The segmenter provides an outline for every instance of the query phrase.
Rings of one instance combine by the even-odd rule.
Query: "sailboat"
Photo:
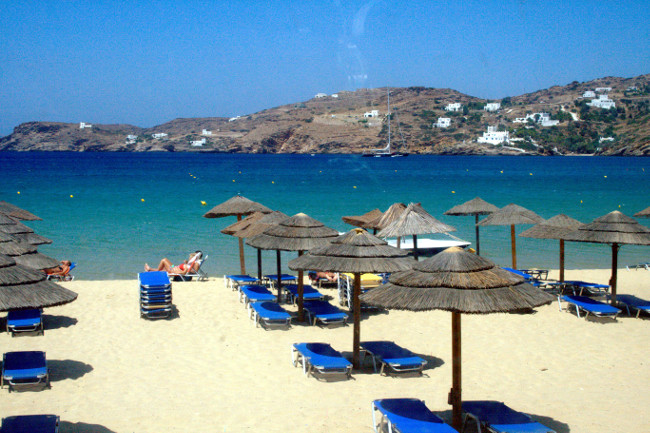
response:
[[[406,152],[391,151],[391,126],[390,119],[391,121],[390,102],[390,92],[388,89],[387,91],[388,100],[387,104],[388,108],[387,112],[388,128],[388,141],[386,147],[379,149],[372,149],[368,152],[364,152],[361,157],[404,157],[410,155]]]

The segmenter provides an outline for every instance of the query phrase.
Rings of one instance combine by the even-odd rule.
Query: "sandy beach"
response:
[[[222,278],[212,278],[207,282],[173,283],[174,304],[179,314],[171,320],[150,321],[139,318],[137,279],[124,281],[73,281],[62,284],[80,295],[73,304],[45,309],[45,336],[15,336],[0,334],[2,351],[45,350],[51,372],[51,389],[8,393],[6,388],[0,391],[1,416],[48,413],[61,416],[62,432],[295,432],[372,432],[371,400],[392,397],[416,397],[424,400],[429,408],[449,421],[451,413],[446,397],[451,385],[450,313],[439,311],[417,313],[393,311],[365,316],[361,323],[361,340],[390,339],[429,360],[424,377],[396,378],[381,376],[370,369],[353,373],[353,380],[329,383],[307,377],[290,363],[293,342],[327,342],[348,356],[352,347],[352,325],[331,329],[296,324],[288,331],[256,328],[236,293],[226,289]],[[559,313],[557,302],[537,309],[536,314],[501,314],[463,317],[463,400],[491,399],[503,401],[515,409],[528,413],[558,432],[648,432],[650,368],[646,344],[650,335],[649,319],[620,316],[618,320],[585,320],[565,311]],[[650,271],[620,269],[618,291],[650,299]],[[565,278],[607,283],[610,270],[568,270]],[[324,289],[325,294],[336,297],[334,289]],[[4,314],[0,324],[4,330]]]

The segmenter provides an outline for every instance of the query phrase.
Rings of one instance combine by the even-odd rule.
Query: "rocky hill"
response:
[[[628,79],[609,77],[582,83],[576,82],[523,95],[488,101],[451,90],[419,87],[390,89],[392,147],[412,153],[447,154],[576,154],[629,155],[650,156],[650,74]],[[388,137],[387,89],[362,89],[352,92],[342,92],[235,118],[205,118],[177,119],[152,128],[144,128],[128,125],[97,125],[81,128],[79,123],[31,122],[18,125],[12,134],[0,139],[0,150],[27,151],[169,151],[271,153],[359,153],[386,145]],[[502,135],[507,131],[508,143],[476,142],[489,127]],[[590,101],[599,99],[607,94],[616,106],[608,109],[592,106]],[[497,111],[484,111],[487,102],[501,103]],[[461,104],[459,111],[446,111],[445,106],[455,103]],[[363,115],[378,110],[377,118]],[[439,122],[439,118],[449,118],[449,125]]]

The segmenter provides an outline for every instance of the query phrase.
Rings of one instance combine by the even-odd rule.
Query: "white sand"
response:
[[[137,281],[73,281],[63,285],[79,293],[77,302],[45,310],[45,336],[0,337],[1,351],[45,350],[51,370],[52,389],[35,392],[8,393],[6,388],[0,391],[0,416],[51,413],[61,416],[63,431],[104,432],[372,432],[370,402],[376,398],[417,397],[449,421],[450,413],[446,398],[451,384],[450,314],[442,311],[416,313],[393,311],[364,318],[361,325],[361,340],[388,339],[430,359],[432,365],[421,378],[390,378],[366,371],[353,374],[353,380],[326,384],[306,376],[289,362],[292,342],[328,342],[336,349],[349,354],[352,343],[352,326],[333,329],[296,325],[287,331],[266,331],[255,327],[234,292],[225,289],[222,279],[173,284],[174,301],[180,316],[172,320],[148,321],[139,318]],[[622,316],[616,321],[589,321],[559,310],[556,302],[529,315],[505,314],[463,317],[463,399],[498,399],[518,410],[527,412],[559,432],[648,432],[650,371],[646,344],[650,336],[650,321]],[[619,270],[619,293],[631,293],[650,300],[650,272]],[[607,283],[609,270],[567,271],[567,278]],[[326,289],[325,293],[335,296],[335,291]]]

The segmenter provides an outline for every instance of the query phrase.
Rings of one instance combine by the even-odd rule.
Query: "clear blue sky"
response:
[[[128,123],[147,128],[178,117],[240,116],[279,105],[307,100],[319,92],[331,93],[359,88],[420,86],[452,88],[471,95],[486,98],[499,98],[564,84],[607,76],[632,77],[650,72],[650,4],[646,1],[411,1],[277,0],[181,1],[55,1],[3,0],[0,4],[0,135],[9,134],[18,123],[39,120],[100,123]]]

